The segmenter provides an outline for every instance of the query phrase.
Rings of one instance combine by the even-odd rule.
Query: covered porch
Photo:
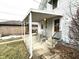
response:
[[[32,57],[32,53],[33,43],[32,45],[33,41],[33,37],[32,39],[33,33],[35,33],[33,34],[37,36],[36,40],[40,41],[44,41],[51,37],[51,39],[54,31],[54,24],[53,20],[61,18],[61,15],[53,13],[53,11],[37,10],[31,9],[30,9],[26,16],[24,20],[24,25],[28,25],[29,33],[28,31],[29,36],[28,43],[29,41],[29,45],[28,49],[29,47],[30,59]],[[26,28],[26,30],[27,30],[27,29]],[[27,41],[27,38],[26,39]]]

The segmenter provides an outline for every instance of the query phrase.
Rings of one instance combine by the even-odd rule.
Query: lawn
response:
[[[0,47],[0,59],[28,59],[28,53],[23,41],[18,41],[20,42],[16,42],[5,44],[1,44]]]

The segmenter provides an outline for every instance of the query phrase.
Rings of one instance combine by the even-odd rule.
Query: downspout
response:
[[[32,52],[32,13],[30,11],[29,20],[29,52],[30,54],[29,59],[31,59],[33,55]]]

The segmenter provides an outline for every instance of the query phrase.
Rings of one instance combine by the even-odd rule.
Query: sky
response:
[[[0,22],[5,21],[12,21],[10,20],[22,21],[25,17],[27,13],[30,8],[38,9],[39,3],[40,5],[41,0],[0,0]]]

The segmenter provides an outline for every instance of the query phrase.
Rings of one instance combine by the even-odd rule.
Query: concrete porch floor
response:
[[[44,55],[43,58],[44,59],[45,58],[49,59],[53,56],[52,55],[49,49],[54,47],[55,46],[57,42],[55,40],[51,41],[53,40],[50,38],[44,42],[40,42],[42,41],[38,40],[38,37],[35,35],[33,35],[32,38],[32,45],[33,55],[33,59],[38,59],[43,55]],[[30,35],[26,35],[25,38],[25,40],[24,40],[27,47],[30,47],[29,46],[29,42],[28,44],[29,40],[28,42],[29,36]],[[27,48],[27,49],[28,49],[29,48]]]

